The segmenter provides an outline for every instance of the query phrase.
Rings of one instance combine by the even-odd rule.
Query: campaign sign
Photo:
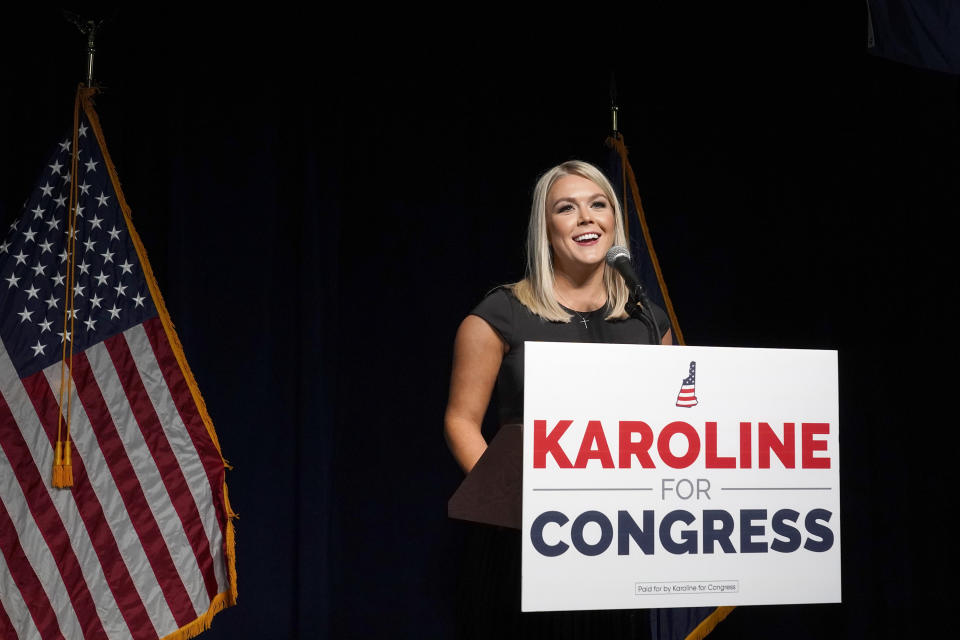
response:
[[[527,342],[525,354],[525,408],[523,442],[522,605],[523,611],[685,607],[840,602],[841,591],[837,351],[552,343]]]

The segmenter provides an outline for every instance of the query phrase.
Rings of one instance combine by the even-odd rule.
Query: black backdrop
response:
[[[488,15],[347,15],[274,9],[267,13],[175,13],[172,9],[114,13],[99,41],[96,78],[106,87],[97,100],[105,135],[170,311],[234,472],[227,477],[238,520],[239,605],[218,615],[206,637],[447,637],[453,628],[453,592],[466,526],[445,519],[445,501],[461,478],[440,434],[456,325],[490,286],[522,276],[522,240],[531,188],[539,172],[570,157],[603,162],[611,72],[616,73],[621,119],[655,242],[682,327],[690,344],[839,349],[841,366],[843,605],[739,608],[711,638],[906,637],[948,619],[951,474],[956,442],[952,401],[952,336],[957,256],[949,225],[957,214],[958,78],[871,58],[863,52],[863,13],[791,8],[757,13],[680,9],[619,17],[554,16],[528,30]],[[47,151],[69,126],[74,87],[83,74],[83,37],[53,9],[9,17],[0,138],[0,215],[15,217]]]

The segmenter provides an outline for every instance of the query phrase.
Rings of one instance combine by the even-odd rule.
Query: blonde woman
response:
[[[495,385],[498,391],[499,425],[523,423],[524,340],[538,341],[650,344],[652,334],[648,325],[634,314],[628,314],[629,292],[621,277],[605,263],[606,252],[614,245],[626,246],[621,208],[608,180],[594,165],[572,160],[546,171],[535,187],[527,237],[527,268],[524,280],[494,289],[462,322],[456,336],[448,405],[445,414],[445,435],[452,454],[465,473],[469,473],[488,446],[480,430]],[[646,612],[639,610],[520,614],[520,531],[478,525],[471,529],[458,601],[458,636],[466,638],[514,637],[537,638],[646,638],[650,634]],[[653,306],[662,345],[673,343],[668,319],[663,310]]]
[[[527,237],[527,268],[524,280],[495,289],[462,321],[456,336],[449,399],[445,417],[445,434],[451,451],[464,472],[469,472],[487,447],[480,429],[495,383],[498,391],[500,424],[523,423],[523,344],[525,340],[564,342],[649,343],[649,327],[626,311],[630,293],[620,276],[604,262],[607,251],[614,245],[626,246],[620,205],[607,178],[592,164],[570,160],[547,171],[535,186]],[[673,343],[668,318],[660,308],[654,307],[663,345]]]

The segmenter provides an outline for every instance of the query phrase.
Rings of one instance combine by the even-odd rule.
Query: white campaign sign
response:
[[[841,601],[837,351],[553,343],[525,343],[525,409],[523,443],[522,611],[723,606]]]

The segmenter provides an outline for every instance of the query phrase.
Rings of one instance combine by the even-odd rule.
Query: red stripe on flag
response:
[[[15,638],[15,633],[12,622],[9,617],[1,601],[0,602],[0,638]],[[2,555],[2,545],[0,545],[0,555]],[[2,508],[2,503],[0,503],[0,508]]]
[[[26,499],[27,504],[56,564],[74,610],[85,636],[105,637],[106,633],[96,612],[97,608],[90,593],[64,524],[45,486],[45,479],[38,470],[28,446],[14,420],[5,399],[0,398],[0,415],[4,416],[4,423],[0,429],[0,445],[3,449]],[[43,374],[39,373],[31,377],[35,380],[39,380],[49,389]]]
[[[152,623],[125,564],[116,541],[111,532],[101,505],[87,474],[78,448],[71,438],[73,475],[74,479],[72,494],[101,566],[109,587],[131,634],[138,639],[156,638],[159,634],[154,631]],[[58,415],[57,403],[49,384],[45,384],[41,374],[24,380],[24,385],[32,401],[52,447],[55,447]],[[87,360],[82,353],[74,354],[75,370],[82,361],[81,374],[84,366],[89,371]]]
[[[218,591],[209,541],[203,528],[202,519],[178,462],[174,454],[138,371],[126,340],[123,334],[117,334],[104,342],[116,369],[134,415],[163,480],[172,503],[178,514],[193,551],[207,590],[208,596],[212,601]]]
[[[77,455],[73,455],[74,486],[73,494],[113,595],[130,632],[134,638],[147,640],[161,635],[155,629],[122,556],[116,541],[109,527],[101,505],[88,479],[82,459]],[[84,400],[89,398],[89,389],[97,386],[85,354],[78,353],[73,356],[73,377],[77,389],[84,389],[80,398],[89,417],[91,408],[86,406]],[[55,426],[43,420],[49,437],[55,435]]]
[[[124,446],[99,387],[90,370],[89,362],[85,356],[79,358],[74,354],[76,390],[87,414],[93,431],[128,514],[168,606],[178,625],[182,627],[193,621],[197,615],[188,592],[177,570]]]
[[[19,591],[42,638],[63,639],[54,610],[33,568],[26,557],[16,533],[16,530],[3,502],[0,500],[0,552],[3,556]],[[0,422],[7,423],[8,416],[4,415]],[[8,637],[16,637],[13,633]],[[6,403],[2,405],[6,410]],[[7,634],[0,637],[7,638]]]
[[[190,389],[177,361],[159,318],[152,318],[141,324],[149,340],[160,369],[182,421],[185,425],[207,475],[209,482],[221,535],[223,535],[226,528],[224,509],[218,508],[223,505],[224,465],[222,457],[206,429]]]

